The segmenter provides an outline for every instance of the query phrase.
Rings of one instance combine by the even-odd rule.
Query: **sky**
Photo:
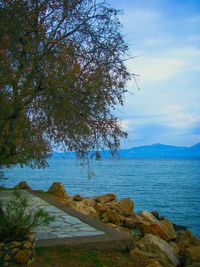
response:
[[[128,92],[125,97],[125,105],[117,111],[117,115],[120,119],[123,127],[128,132],[129,136],[127,140],[122,142],[122,147],[126,148],[143,145],[148,145],[156,143],[160,143],[181,146],[192,146],[200,141],[200,35],[200,0],[108,0],[108,3],[113,7],[124,11],[120,17],[123,27],[123,32],[126,40],[129,45],[129,54],[134,58],[127,61],[127,66],[131,72],[137,75],[138,89],[134,81],[130,81],[127,85]]]

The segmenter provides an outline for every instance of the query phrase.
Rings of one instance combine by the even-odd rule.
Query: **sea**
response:
[[[53,182],[58,181],[64,184],[66,190],[69,195],[79,194],[83,196],[94,196],[112,192],[116,194],[119,199],[130,197],[134,201],[135,211],[138,212],[144,210],[153,211],[157,211],[162,215],[167,217],[175,223],[181,225],[187,226],[194,234],[200,237],[200,159],[107,159],[83,161],[67,158],[49,159],[49,167],[42,169],[33,169],[26,167],[22,168],[18,166],[4,171],[8,179],[3,182],[5,187],[13,187],[21,181],[27,181],[30,186],[34,189],[38,189],[47,190]]]

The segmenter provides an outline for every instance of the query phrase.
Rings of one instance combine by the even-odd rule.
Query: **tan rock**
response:
[[[100,216],[104,214],[108,209],[107,205],[103,203],[96,203],[93,207],[99,215]]]
[[[133,213],[134,205],[133,201],[129,198],[125,198],[121,200],[120,203],[121,208],[128,214],[132,214]]]
[[[83,198],[81,201],[88,206],[93,207],[96,205],[96,201],[92,198]]]
[[[76,194],[73,198],[74,201],[80,201],[84,198],[83,197],[79,195],[81,194]]]
[[[159,220],[159,224],[164,231],[172,238],[170,239],[175,239],[177,236],[176,232],[173,225],[169,220],[165,219],[160,221]]]
[[[190,231],[186,230],[182,230],[178,232],[177,243],[181,250],[183,250],[188,247],[193,246],[199,246],[200,244],[200,240],[191,233]]]
[[[125,218],[124,222],[124,226],[128,228],[128,229],[132,229],[137,228],[139,227],[137,226],[142,224],[142,220],[137,215],[133,215],[133,216],[129,218]]]
[[[176,254],[165,240],[163,240],[157,236],[155,236],[151,234],[147,234],[137,243],[137,247],[141,250],[148,253],[155,254],[159,260],[160,263],[165,267],[169,267],[176,266],[180,263],[179,260],[178,256]]]
[[[115,224],[111,223],[107,223],[105,224],[119,231],[121,230],[121,228]]]
[[[140,226],[141,231],[143,231],[143,234],[149,233],[150,234],[157,235],[164,240],[168,241],[172,239],[171,238],[160,226],[159,223],[153,223],[143,222]]]
[[[73,204],[73,208],[74,208],[78,211],[84,214],[95,218],[99,218],[99,217],[96,211],[93,207],[88,206],[81,201],[79,202],[74,202]]]
[[[153,223],[158,222],[158,219],[157,221],[156,217],[153,216],[152,213],[151,213],[147,211],[141,211],[143,212],[139,213],[143,218],[145,221]]]
[[[98,202],[102,203],[106,203],[111,201],[116,200],[116,195],[112,193],[109,193],[104,195],[98,196],[97,196],[95,200]]]
[[[24,181],[20,182],[16,187],[15,185],[14,189],[19,189],[32,190],[32,189],[28,184],[26,181]]]
[[[49,193],[61,198],[66,198],[67,196],[66,191],[65,193],[64,185],[62,183],[58,182],[54,182],[50,187],[48,190],[48,194]]]
[[[108,219],[108,223],[109,222],[113,223],[119,226],[121,225],[122,218],[121,217],[116,211],[108,209],[105,214],[104,217],[105,215]]]
[[[178,254],[180,253],[180,249],[176,242],[172,241],[171,241],[168,243],[175,253]]]
[[[200,246],[191,246],[187,248],[186,247],[186,252],[190,255],[192,262],[200,262]]]

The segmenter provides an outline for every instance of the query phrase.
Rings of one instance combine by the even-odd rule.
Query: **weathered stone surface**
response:
[[[156,211],[152,211],[151,213],[158,221],[160,218],[160,216],[158,212]]]
[[[84,197],[80,196],[80,194],[76,194],[73,198],[74,201],[80,201],[84,199],[82,198]]]
[[[177,241],[177,243],[181,250],[183,250],[188,247],[193,246],[200,246],[200,240],[191,233],[190,231],[186,230],[182,230],[178,232]]]
[[[160,263],[164,265],[162,266],[169,267],[176,266],[180,263],[178,257],[174,252],[167,242],[158,237],[151,234],[147,234],[138,242],[137,246],[138,246],[140,250],[153,254],[155,254],[158,258]]]
[[[143,212],[139,213],[143,218],[145,221],[153,223],[158,222],[158,219],[157,221],[156,217],[153,216],[152,213],[151,213],[147,211],[141,211]]]
[[[129,198],[125,198],[121,200],[120,203],[121,208],[127,213],[130,214],[132,213],[134,208],[134,204],[132,200]]]
[[[94,208],[89,206],[88,206],[81,201],[79,202],[75,202],[74,204],[74,208],[78,211],[84,214],[95,218],[99,218],[98,214]]]
[[[54,182],[50,187],[48,190],[48,193],[50,193],[58,197],[62,198],[66,198],[67,196],[66,191],[65,193],[64,185],[62,183],[58,182]]]
[[[16,185],[14,189],[21,189],[32,190],[32,189],[28,184],[26,181],[24,181],[20,182],[17,186]]]
[[[128,228],[129,229],[135,229],[137,226],[138,225],[136,221],[131,218],[126,218],[124,222],[124,226]]]
[[[86,205],[92,207],[94,207],[96,205],[96,201],[92,198],[83,198],[81,201]]]
[[[200,246],[191,246],[187,248],[186,247],[185,251],[188,256],[189,258],[190,256],[191,262],[200,262]]]
[[[112,210],[108,209],[110,210],[107,210],[104,216],[106,216],[108,218],[108,222],[114,223],[115,224],[119,226],[121,225],[121,221],[122,219],[121,217],[116,211]]]
[[[139,227],[139,228],[143,234],[143,235],[148,234],[158,235],[158,236],[164,240],[168,241],[171,240],[171,237],[162,229],[158,223],[153,223],[143,222],[138,225]]]
[[[97,196],[95,200],[98,202],[102,203],[106,203],[111,201],[116,200],[116,195],[112,193],[109,193],[104,195],[98,196]]]
[[[159,220],[159,224],[164,231],[168,234],[171,239],[175,239],[177,236],[177,234],[176,233],[173,225],[169,220],[165,219],[160,221]]]
[[[172,241],[171,241],[168,243],[175,253],[178,254],[180,253],[180,249],[176,242]]]
[[[99,215],[100,216],[101,216],[108,210],[108,206],[104,203],[96,203],[94,207],[93,207]]]

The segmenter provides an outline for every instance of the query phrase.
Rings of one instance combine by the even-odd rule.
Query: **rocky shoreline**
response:
[[[115,228],[116,230],[128,232],[134,237],[135,245],[129,252],[130,258],[147,262],[147,267],[171,267],[175,266],[200,267],[200,240],[196,237],[185,227],[175,225],[168,219],[160,215],[155,211],[151,212],[145,211],[138,213],[134,213],[134,202],[129,198],[125,198],[121,200],[118,200],[115,194],[111,193],[95,197],[84,197],[79,195],[71,196],[68,195],[65,190],[63,184],[56,182],[48,188],[48,193],[55,197],[58,201],[63,203],[88,216],[90,216],[100,220],[111,227]],[[14,188],[18,189],[27,189],[32,190],[26,182],[22,182]],[[39,190],[35,190],[42,193],[43,191]]]

